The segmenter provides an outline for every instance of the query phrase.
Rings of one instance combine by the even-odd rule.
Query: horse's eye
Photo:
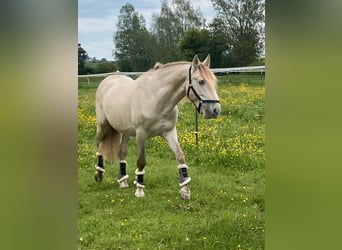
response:
[[[205,81],[204,80],[200,80],[199,83],[200,85],[204,85]]]

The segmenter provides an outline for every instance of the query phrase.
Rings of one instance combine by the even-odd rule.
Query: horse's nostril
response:
[[[213,111],[215,114],[218,114],[219,112],[217,108],[214,108]]]

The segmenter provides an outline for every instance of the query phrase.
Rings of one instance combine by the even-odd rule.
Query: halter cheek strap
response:
[[[191,89],[192,91],[195,95],[199,101],[199,103],[198,108],[194,102],[193,102],[199,114],[201,109],[202,103],[220,103],[219,100],[203,100],[200,96],[195,89],[192,84],[191,74],[192,64],[189,69],[189,85],[187,91],[187,96],[190,101],[189,95]]]

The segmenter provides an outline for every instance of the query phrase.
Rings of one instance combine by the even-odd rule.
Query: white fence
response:
[[[254,66],[250,67],[240,67],[226,68],[222,68],[210,69],[215,73],[233,73],[240,72],[258,72],[262,73],[265,72],[265,66]],[[121,72],[117,71],[117,72],[106,73],[100,74],[80,75],[79,74],[78,78],[88,78],[88,83],[89,81],[89,77],[105,77],[111,75],[140,75],[144,73],[145,72]]]
[[[240,67],[228,68],[224,68],[210,69],[215,73],[224,73],[247,72],[258,72],[262,73],[265,72],[265,66],[254,66],[250,67]]]

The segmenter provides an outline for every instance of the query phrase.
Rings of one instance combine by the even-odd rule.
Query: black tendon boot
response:
[[[96,170],[95,173],[95,179],[97,182],[101,182],[103,179],[104,174],[105,172],[104,165],[104,161],[103,156],[99,153],[98,152],[96,153],[97,159],[97,164],[95,166]]]
[[[178,166],[180,179],[179,184],[182,187],[186,185],[191,182],[191,177],[188,176],[188,171],[187,173],[188,166],[184,164]]]
[[[135,196],[138,197],[142,197],[146,194],[144,194],[144,190],[143,189],[145,188],[144,183],[144,175],[145,171],[144,170],[140,171],[138,170],[140,169],[136,169],[135,173],[136,175],[136,181],[135,179],[134,184],[136,184],[137,190],[136,188]]]
[[[129,186],[127,180],[129,176],[128,176],[126,172],[126,168],[127,162],[123,160],[121,160],[120,163],[120,168],[118,177],[118,181],[120,188],[127,188]]]
[[[181,188],[179,192],[181,197],[182,198],[186,200],[190,200],[191,196],[190,188],[189,187],[189,183],[191,182],[191,178],[188,176],[187,169],[188,169],[187,165],[183,164],[178,166],[179,172],[180,177],[179,184]]]

